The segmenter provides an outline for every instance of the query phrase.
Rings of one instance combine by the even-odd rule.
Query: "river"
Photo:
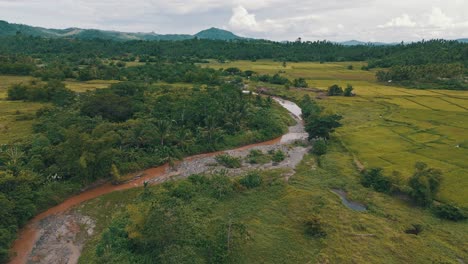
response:
[[[39,214],[29,221],[20,231],[17,240],[15,240],[11,249],[14,255],[10,261],[10,264],[20,264],[27,263],[31,252],[41,235],[39,224],[41,220],[47,217],[65,212],[71,208],[84,202],[97,197],[116,191],[139,187],[143,186],[144,182],[153,182],[157,183],[174,175],[175,173],[169,169],[168,163],[158,167],[147,169],[142,172],[143,176],[139,178],[120,185],[114,185],[109,182],[92,189],[80,193],[67,199],[58,205],[51,208]],[[294,140],[307,138],[307,133],[305,133],[301,118],[301,109],[293,102],[279,98],[274,97],[273,99],[290,112],[297,122],[294,126],[289,127],[289,131],[281,137],[271,140],[241,147],[227,151],[239,151],[248,150],[256,147],[273,145],[278,144],[285,144]],[[182,162],[188,162],[202,158],[215,156],[226,151],[211,152],[213,153],[200,154],[184,158]],[[76,262],[77,258],[75,261],[67,261],[70,262]]]

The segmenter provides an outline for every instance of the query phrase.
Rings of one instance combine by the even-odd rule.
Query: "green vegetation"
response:
[[[230,168],[240,168],[242,164],[242,162],[240,158],[231,156],[232,155],[225,154],[221,154],[217,156],[216,155],[215,159],[218,163],[225,167]]]
[[[8,100],[0,104],[11,104],[11,100],[41,102],[45,107],[25,118],[18,110],[15,122],[31,121],[28,125],[29,129],[20,142],[10,142],[11,138],[4,138],[9,143],[0,147],[0,188],[2,203],[5,209],[0,222],[0,231],[4,242],[0,250],[2,263],[9,257],[6,249],[14,238],[18,228],[37,213],[58,203],[81,188],[100,179],[110,179],[116,184],[126,178],[121,175],[169,162],[170,164],[186,155],[218,150],[275,138],[284,132],[292,119],[271,100],[258,100],[251,96],[242,94],[239,84],[224,84],[217,71],[188,64],[167,64],[138,66],[123,69],[132,80],[154,78],[167,81],[184,81],[197,84],[193,89],[154,84],[150,82],[120,82],[112,84],[107,88],[88,91],[77,96],[60,81],[51,79],[45,83],[35,79],[25,83],[12,83],[7,89]]]
[[[291,119],[271,98],[244,94],[240,91],[248,86],[251,91],[290,98],[301,106],[306,130],[316,145],[313,151],[319,158],[307,156],[286,184],[282,176],[285,171],[252,172],[238,179],[232,179],[222,174],[205,176],[195,175],[186,180],[109,195],[84,206],[82,210],[96,217],[100,232],[86,249],[80,262],[150,263],[156,261],[171,263],[278,263],[287,262],[308,263],[383,262],[404,263],[451,262],[468,258],[465,249],[467,228],[464,222],[468,198],[466,173],[468,108],[466,91],[408,90],[392,84],[421,88],[466,89],[468,44],[439,40],[392,46],[343,46],[328,42],[280,43],[265,41],[214,41],[199,39],[170,42],[47,39],[17,34],[0,38],[0,73],[17,75],[0,77],[0,132],[0,188],[0,263],[8,260],[7,250],[18,229],[37,213],[55,204],[96,180],[107,179],[119,184],[126,173],[174,161],[188,155],[224,149],[274,138],[284,133]],[[360,213],[346,209],[329,189],[343,189],[350,200],[364,203],[369,211]],[[280,162],[286,158],[282,151],[265,153],[251,153],[247,159],[251,163]],[[216,160],[227,167],[238,168],[243,160],[220,154]],[[420,208],[387,194],[395,191],[408,193]],[[86,32],[82,38],[91,38],[100,32]],[[427,163],[431,168],[418,163],[415,173],[412,167],[418,160]],[[126,194],[132,199],[121,201],[117,196]],[[103,218],[103,207],[113,219]],[[360,175],[355,168],[366,170]],[[228,61],[242,58],[249,61]]]
[[[248,163],[255,164],[263,164],[271,162],[279,162],[283,161],[286,157],[283,151],[279,149],[277,150],[271,150],[267,152],[269,153],[264,153],[260,150],[251,150],[246,159]]]
[[[325,262],[334,263],[400,263],[404,262],[426,263],[436,259],[441,262],[451,262],[468,257],[463,248],[467,227],[466,223],[442,222],[430,214],[428,209],[416,207],[397,198],[375,192],[360,185],[360,175],[355,169],[352,156],[337,142],[330,142],[328,153],[322,156],[322,167],[317,167],[312,156],[307,156],[296,169],[296,173],[286,185],[281,177],[283,170],[256,172],[231,180],[227,179],[214,185],[209,177],[195,176],[165,185],[149,187],[152,194],[148,200],[139,198],[144,193],[143,189],[126,191],[118,195],[110,194],[83,205],[81,211],[95,216],[97,207],[112,212],[117,205],[119,209],[112,220],[108,217],[98,221],[118,223],[131,212],[133,221],[144,223],[161,210],[145,205],[157,197],[170,196],[170,200],[158,198],[155,202],[179,200],[186,210],[199,213],[204,219],[201,227],[205,228],[196,238],[187,236],[175,243],[185,243],[189,237],[196,241],[217,233],[220,221],[224,224],[224,234],[228,234],[227,227],[229,223],[242,225],[249,238],[238,245],[219,263],[231,263],[279,263]],[[130,246],[149,237],[142,233],[142,237],[126,238],[120,243],[113,243],[107,236],[124,232],[124,238],[134,224],[127,222],[128,229],[121,227],[119,232],[112,232],[115,224],[103,226],[105,236],[99,233],[85,249],[79,263],[97,263],[108,259],[118,263],[123,263],[134,256],[138,262],[144,256],[155,253],[153,249],[143,250]],[[329,188],[342,188],[346,190],[349,198],[366,204],[369,209],[364,213],[356,212],[344,207],[339,199]],[[251,188],[237,187],[236,182],[246,182],[248,177],[257,186],[256,180],[259,173],[262,180],[258,187]],[[165,224],[158,220],[151,223],[151,229],[164,231]],[[126,207],[121,206],[122,200],[115,200],[123,196],[137,198],[125,200]],[[201,250],[191,250],[199,254],[215,248],[208,246]],[[101,256],[95,245],[109,249]],[[168,239],[162,246],[167,247],[174,240]],[[224,195],[218,196],[213,189],[220,189]],[[226,240],[221,240],[220,245],[226,245]],[[419,233],[417,238],[409,232]],[[181,192],[188,196],[179,196]]]
[[[224,64],[224,67],[236,67],[244,71],[251,70],[261,74],[273,74],[279,71],[284,71],[283,75],[291,80],[302,76],[306,77],[310,87],[316,88],[318,92],[301,89],[286,89],[282,86],[268,85],[268,93],[282,96],[300,102],[305,95],[322,98],[322,100],[316,100],[318,106],[311,106],[312,110],[302,107],[304,111],[316,112],[320,105],[324,115],[338,114],[344,117],[339,121],[343,125],[335,130],[334,135],[356,159],[362,167],[380,167],[391,176],[396,171],[405,181],[414,173],[414,164],[419,161],[441,170],[445,177],[436,200],[464,208],[468,206],[468,194],[464,191],[468,186],[468,182],[463,175],[468,173],[464,159],[468,154],[467,142],[468,116],[465,111],[468,107],[468,95],[463,91],[405,89],[388,83],[384,85],[375,79],[376,71],[359,70],[365,64],[353,62],[333,63],[288,63],[286,70],[279,62],[260,60],[255,62],[239,61]],[[333,83],[346,88],[347,83],[353,86],[357,96],[349,97],[327,97],[323,95]],[[253,90],[257,87],[264,87],[264,84],[251,81],[248,86]],[[219,68],[221,64],[213,62],[206,66]],[[351,72],[345,68],[350,64],[355,66]]]

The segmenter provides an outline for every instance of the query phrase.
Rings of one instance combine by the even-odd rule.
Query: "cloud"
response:
[[[388,22],[382,25],[377,26],[380,28],[401,27],[414,27],[418,24],[414,23],[408,14],[403,14],[402,16],[396,17],[392,19]]]
[[[442,28],[448,28],[453,26],[453,19],[447,16],[441,9],[437,7],[433,7],[432,10],[431,14],[429,14],[429,19],[428,24],[435,27]]]
[[[131,31],[166,33],[194,33],[213,26],[228,29],[237,34],[253,37],[277,40],[293,40],[300,36],[305,40],[327,39],[336,41],[352,39],[386,41],[408,41],[432,38],[457,38],[468,37],[468,0],[336,0],[255,0],[229,0],[225,1],[213,0],[99,0],[0,0],[0,19],[11,22],[53,28],[79,27]]]
[[[310,26],[310,23],[319,19],[318,15],[311,15],[295,16],[284,18],[266,18],[262,20],[257,20],[255,14],[251,13],[245,8],[242,6],[237,6],[232,9],[232,15],[228,23],[228,29],[243,33],[248,35],[252,33],[264,33],[275,34],[287,32],[304,32],[306,26]]]
[[[232,9],[233,13],[229,21],[229,27],[235,30],[246,31],[261,31],[260,26],[256,20],[255,16],[254,14],[250,14],[243,6],[238,6]]]

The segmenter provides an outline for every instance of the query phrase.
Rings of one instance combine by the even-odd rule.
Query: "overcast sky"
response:
[[[366,41],[384,41],[389,42],[441,38],[451,39],[468,37],[468,0],[295,0],[235,0],[231,1],[213,0],[81,0],[0,0],[0,20],[11,22],[53,28],[81,27],[134,32],[181,33],[192,34],[210,27],[224,28],[242,36],[278,40],[293,40],[300,36],[305,40],[327,40],[339,41],[355,39]]]

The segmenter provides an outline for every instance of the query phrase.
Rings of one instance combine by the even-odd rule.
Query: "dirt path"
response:
[[[157,184],[173,178],[183,178],[195,173],[209,172],[222,168],[218,166],[212,166],[216,163],[214,157],[219,154],[226,153],[234,156],[245,157],[253,149],[258,149],[266,152],[270,150],[282,150],[288,157],[280,163],[254,164],[243,163],[242,168],[228,170],[230,175],[236,175],[247,170],[257,169],[286,168],[291,169],[285,176],[286,180],[294,173],[294,169],[306,153],[308,149],[304,147],[291,145],[294,141],[307,139],[300,115],[300,108],[293,103],[279,98],[273,98],[288,110],[297,122],[294,126],[289,127],[288,133],[279,138],[230,150],[197,155],[186,158],[176,166],[175,170],[170,168],[167,164],[143,171],[143,176],[132,181],[119,185],[114,185],[107,183],[98,187],[81,193],[66,200],[60,204],[36,216],[20,231],[18,239],[13,244],[12,251],[15,255],[10,262],[11,264],[34,263],[77,263],[82,248],[87,239],[93,234],[94,226],[94,221],[86,216],[80,215],[69,209],[83,202],[111,192],[142,186],[146,182]]]

